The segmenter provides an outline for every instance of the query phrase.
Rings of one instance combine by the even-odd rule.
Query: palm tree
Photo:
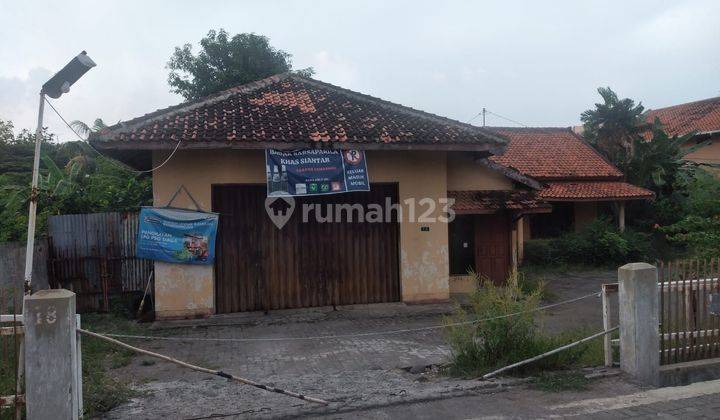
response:
[[[636,104],[632,99],[627,98],[621,99],[608,87],[602,87],[597,90],[604,103],[595,103],[595,109],[587,110],[580,115],[584,126],[584,137],[614,163],[623,169],[632,156],[636,140],[642,139],[642,135],[650,130],[650,125],[646,123],[643,117],[644,108],[641,103]]]
[[[92,133],[101,131],[108,127],[101,118],[96,118],[94,121],[92,126],[89,126],[85,123],[79,120],[75,120],[70,123],[71,126],[77,133],[86,137]]]

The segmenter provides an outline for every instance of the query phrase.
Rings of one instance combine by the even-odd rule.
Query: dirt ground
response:
[[[453,312],[453,304],[415,305],[383,304],[330,308],[320,308],[218,316],[206,320],[159,322],[153,326],[153,334],[180,337],[202,338],[209,341],[185,341],[126,339],[129,343],[197,364],[231,373],[304,394],[330,400],[330,407],[321,409],[298,400],[190,371],[165,362],[156,362],[145,356],[135,357],[129,366],[113,370],[112,375],[133,382],[140,396],[106,414],[105,418],[177,418],[314,416],[348,412],[416,401],[427,401],[456,396],[502,393],[510,398],[519,385],[509,386],[514,380],[503,379],[491,382],[451,379],[433,372],[433,366],[446,362],[450,353],[440,330],[404,331],[441,324],[443,315]],[[581,328],[599,331],[602,327],[600,298],[592,298],[548,310],[543,321],[544,329],[552,332]],[[555,302],[599,291],[600,284],[615,281],[611,271],[544,275]],[[589,395],[598,396],[635,392],[638,387],[616,378],[607,378],[593,382]],[[303,339],[349,334],[354,337]],[[379,331],[396,333],[379,335],[361,335]],[[523,392],[523,398],[530,398],[532,393]]]

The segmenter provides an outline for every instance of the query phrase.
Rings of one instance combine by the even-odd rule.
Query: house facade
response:
[[[657,117],[660,121],[664,130],[669,136],[679,136],[694,133],[693,137],[687,142],[686,146],[690,147],[706,141],[708,144],[688,154],[686,159],[703,164],[720,165],[720,97],[716,97],[673,106],[651,110],[646,113],[646,119],[647,123],[653,123]]]
[[[552,212],[530,216],[524,219],[523,235],[525,239],[555,236],[566,231],[578,231],[597,218],[602,206],[615,206],[619,228],[624,229],[624,206],[627,201],[653,199],[652,191],[625,182],[623,173],[569,128],[548,127],[536,128],[525,128],[489,127],[491,131],[508,139],[509,143],[507,148],[503,153],[489,158],[491,162],[514,170],[543,184],[536,196],[552,205]]]
[[[501,283],[522,258],[523,241],[532,235],[530,218],[552,213],[554,200],[571,197],[547,184],[569,178],[535,177],[540,173],[516,162],[524,143],[516,143],[514,130],[481,128],[402,106],[297,75],[283,74],[227,90],[206,98],[157,111],[117,125],[90,136],[93,147],[138,169],[152,168],[154,206],[167,206],[181,186],[191,195],[177,195],[172,206],[219,213],[219,222],[214,265],[155,264],[154,301],[157,318],[186,318],[233,312],[400,301],[409,303],[443,301],[469,287],[468,269]],[[294,213],[280,230],[267,214],[265,149],[289,149],[364,150],[371,191],[317,196],[295,196]],[[352,220],[305,217],[304,208],[340,205],[391,206],[393,216],[374,223]],[[625,186],[618,171],[603,161],[604,178],[581,178],[579,182],[608,182],[614,187]],[[451,208],[443,205],[448,199],[456,201]],[[450,210],[456,215],[448,224]]]

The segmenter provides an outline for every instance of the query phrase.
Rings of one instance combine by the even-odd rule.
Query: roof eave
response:
[[[178,149],[183,150],[254,150],[261,149],[294,150],[306,148],[311,149],[324,149],[345,150],[349,149],[364,150],[435,151],[464,151],[485,152],[489,154],[498,154],[503,152],[506,145],[492,142],[474,143],[412,143],[390,142],[351,142],[293,141],[251,141],[237,142],[205,142],[201,141],[183,142]],[[143,141],[134,142],[124,141],[112,141],[90,140],[91,145],[100,151],[120,151],[124,150],[139,151],[174,150],[178,143]]]

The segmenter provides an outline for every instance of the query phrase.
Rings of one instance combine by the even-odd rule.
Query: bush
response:
[[[607,219],[597,219],[579,232],[568,233],[558,238],[550,239],[533,239],[525,242],[525,262],[536,266],[578,265],[603,266],[611,266],[620,265],[632,261],[647,261],[653,256],[650,234],[632,231],[619,232]]]
[[[452,351],[449,373],[458,376],[478,376],[494,369],[538,355],[576,340],[577,335],[568,333],[556,336],[547,336],[540,334],[536,324],[541,291],[540,287],[529,293],[524,292],[519,284],[517,273],[512,273],[505,286],[497,286],[487,279],[478,279],[481,287],[470,296],[470,304],[468,309],[459,308],[454,316],[446,318],[447,330],[447,339]],[[522,372],[540,369],[568,368],[581,362],[587,363],[585,356],[591,344],[579,346],[546,358],[516,370]],[[510,317],[496,318],[510,313],[520,313]],[[490,320],[469,324],[472,320],[489,319]]]

